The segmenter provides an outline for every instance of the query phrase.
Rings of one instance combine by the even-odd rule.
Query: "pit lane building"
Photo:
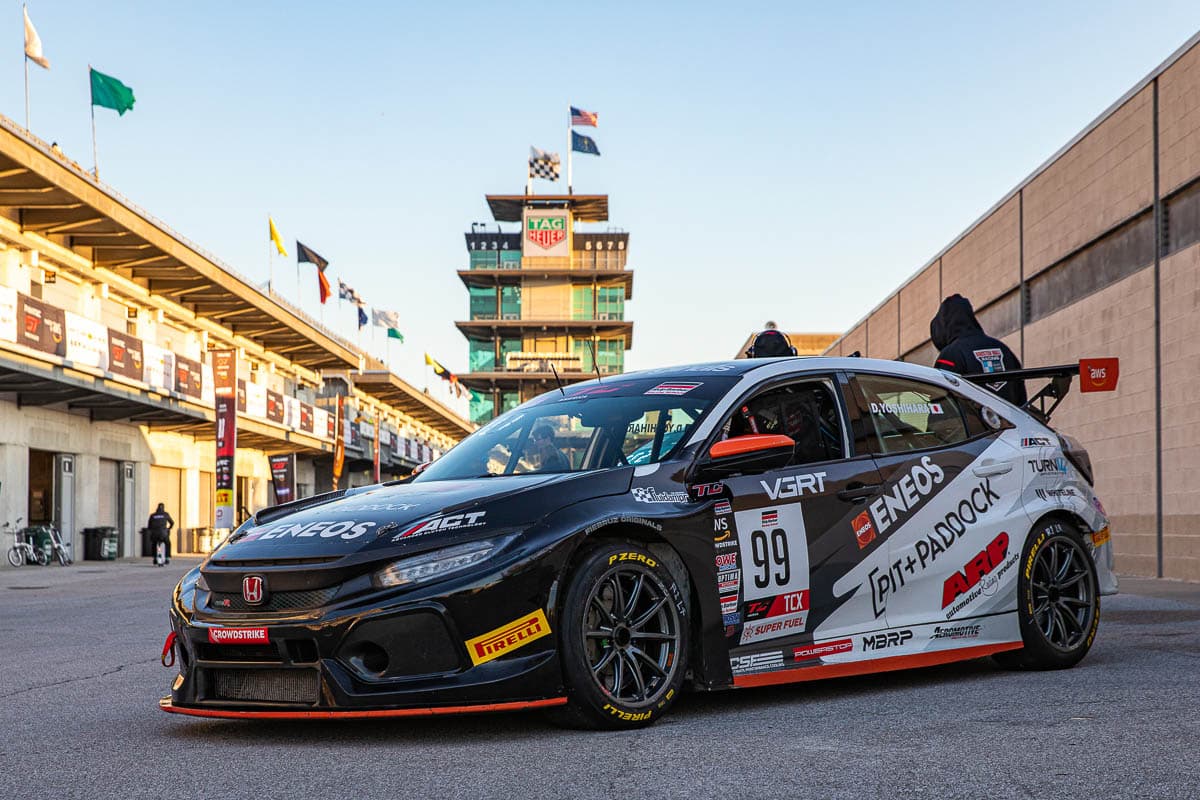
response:
[[[486,198],[496,223],[520,222],[521,232],[490,231],[478,224],[465,235],[470,267],[457,273],[469,292],[469,319],[455,323],[468,341],[469,372],[458,377],[471,394],[470,421],[484,422],[555,386],[554,367],[565,384],[591,378],[596,375],[622,373],[625,353],[632,345],[633,323],[625,320],[625,301],[632,298],[633,272],[626,267],[630,234],[618,231],[596,232],[576,231],[576,224],[608,221],[607,195],[491,195]]]
[[[1079,437],[1090,451],[1097,477],[1097,489],[1111,518],[1119,572],[1200,581],[1200,383],[1200,34],[1196,35],[1006,195],[833,344],[827,352],[841,356],[857,350],[868,356],[932,364],[935,354],[929,339],[929,322],[943,297],[958,292],[972,299],[984,328],[1005,341],[1029,367],[1073,362],[1082,356],[1119,356],[1120,386],[1115,394],[1071,394],[1054,416],[1054,427]]]
[[[268,454],[296,454],[296,489],[301,497],[331,488],[335,398],[344,395],[346,460],[341,486],[370,483],[378,419],[382,475],[399,475],[444,450],[474,427],[275,296],[268,294],[101,183],[8,119],[0,116],[0,521],[53,522],[65,533],[77,559],[81,554],[80,531],[101,525],[118,528],[122,553],[140,555],[138,533],[155,503],[163,502],[177,523],[175,549],[186,552],[210,548],[214,513],[214,395],[209,350],[232,349],[237,353],[239,383],[236,507],[248,513],[272,503]]]

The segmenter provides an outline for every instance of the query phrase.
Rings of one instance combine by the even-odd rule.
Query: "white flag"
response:
[[[44,57],[42,42],[28,15],[27,10],[23,9],[24,17],[24,50],[26,58],[46,69],[50,69],[50,62]]]
[[[376,309],[372,309],[373,325],[398,329],[400,326],[400,320],[397,312]]]

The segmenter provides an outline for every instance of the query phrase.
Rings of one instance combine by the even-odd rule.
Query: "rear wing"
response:
[[[1023,408],[1037,417],[1044,423],[1048,423],[1052,414],[1068,393],[1074,376],[1080,376],[1080,391],[1084,393],[1116,391],[1119,375],[1119,358],[1091,358],[1081,360],[1076,364],[963,375],[964,379],[981,385],[1012,380],[1050,379],[1048,383],[1029,398]]]

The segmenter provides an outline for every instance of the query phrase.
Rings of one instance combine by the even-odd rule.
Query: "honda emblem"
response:
[[[247,604],[256,605],[263,602],[265,593],[264,588],[264,581],[262,577],[257,575],[250,575],[243,578],[243,598]]]

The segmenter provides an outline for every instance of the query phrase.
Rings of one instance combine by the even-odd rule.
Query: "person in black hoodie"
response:
[[[961,374],[979,374],[1021,369],[1021,364],[1011,349],[1000,340],[985,333],[976,318],[970,301],[957,293],[944,299],[930,326],[931,341],[939,351],[934,367]],[[1014,405],[1021,406],[1028,400],[1023,380],[1014,380],[985,384],[989,389]]]

